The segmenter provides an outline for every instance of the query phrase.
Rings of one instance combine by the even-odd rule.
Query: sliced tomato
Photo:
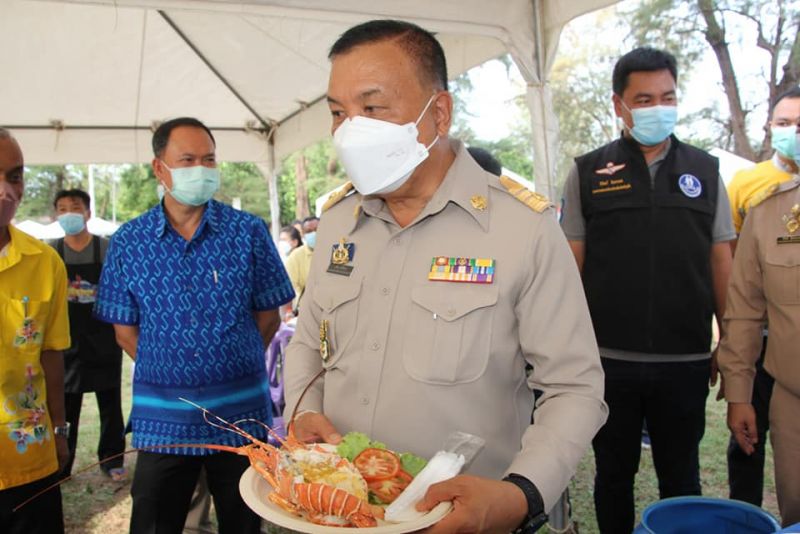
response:
[[[401,467],[401,463],[399,457],[391,451],[385,449],[373,448],[367,448],[356,456],[353,463],[368,483],[372,481],[390,479],[396,476]]]
[[[368,483],[368,488],[383,504],[391,504],[410,483],[413,478],[410,474],[401,469],[396,476],[390,479],[373,481]]]

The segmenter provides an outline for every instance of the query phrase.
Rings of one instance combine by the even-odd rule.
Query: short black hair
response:
[[[800,98],[800,86],[797,86],[785,91],[776,97],[774,102],[771,108],[771,111],[774,111],[774,109],[781,101],[785,99],[789,99]]]
[[[627,87],[629,75],[633,72],[642,71],[657,71],[665,69],[669,71],[676,83],[678,79],[677,70],[677,63],[675,57],[670,53],[650,47],[639,47],[622,56],[615,65],[613,72],[612,84],[613,90],[616,95],[621,96]]]
[[[91,200],[89,195],[85,191],[78,189],[70,189],[68,190],[61,190],[56,193],[53,203],[53,207],[56,208],[58,201],[64,198],[78,199],[82,201],[86,209],[89,210],[91,205]]]
[[[479,147],[469,147],[467,150],[474,160],[480,165],[482,169],[497,176],[502,176],[502,165],[489,151]]]
[[[302,224],[305,224],[306,222],[319,221],[319,218],[315,216],[310,216],[308,217],[307,217],[302,220]]]
[[[444,52],[442,46],[432,33],[414,24],[405,21],[395,20],[372,20],[353,27],[344,32],[329,50],[328,58],[332,59],[339,55],[347,53],[357,46],[388,40],[395,41],[417,65],[422,75],[421,81],[429,83],[438,89],[447,90],[448,86],[447,66]]]
[[[200,128],[204,130],[209,136],[216,147],[216,142],[213,135],[208,127],[196,118],[188,117],[180,117],[169,120],[159,125],[153,134],[152,141],[152,148],[155,157],[159,158],[163,153],[168,143],[172,131],[176,128],[184,126]]]

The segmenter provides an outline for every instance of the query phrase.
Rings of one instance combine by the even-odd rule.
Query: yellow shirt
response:
[[[304,293],[310,269],[313,251],[309,246],[305,244],[291,252],[285,264],[285,268],[290,280],[296,295],[293,305],[294,310],[298,309],[298,305],[301,297]]]
[[[792,175],[784,170],[777,155],[770,160],[764,161],[750,168],[737,172],[727,188],[731,206],[733,223],[737,234],[741,233],[742,228],[746,214],[751,207],[758,204],[773,193],[778,185],[790,179]]]
[[[53,248],[9,225],[11,241],[0,258],[0,402],[0,490],[36,481],[56,471],[58,467],[51,421],[47,408],[45,375],[40,360],[42,350],[66,350],[70,345],[66,295],[67,277],[64,265]]]

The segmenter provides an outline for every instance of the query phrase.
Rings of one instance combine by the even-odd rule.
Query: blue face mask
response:
[[[633,127],[628,129],[635,140],[642,145],[651,146],[659,144],[672,134],[677,120],[677,106],[666,106],[660,105],[630,109],[623,102],[622,105],[631,113],[633,122]]]
[[[316,232],[311,232],[304,234],[303,238],[305,243],[309,248],[314,249],[316,244]]]
[[[780,155],[787,159],[792,159],[800,166],[800,157],[800,136],[795,125],[781,127],[771,127],[771,144]]]
[[[172,190],[165,189],[175,200],[182,204],[190,206],[199,206],[207,203],[220,188],[220,177],[218,168],[211,168],[200,165],[191,167],[179,167],[171,170],[164,162],[165,167],[171,172],[172,182]]]
[[[83,214],[73,213],[65,213],[57,216],[57,221],[64,231],[66,235],[72,236],[81,233],[85,227],[85,222]]]

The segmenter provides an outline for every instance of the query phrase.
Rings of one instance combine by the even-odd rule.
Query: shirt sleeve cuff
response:
[[[753,379],[743,376],[724,376],[725,398],[728,403],[752,403],[753,383]]]
[[[129,325],[137,325],[139,322],[139,316],[138,309],[132,308],[117,304],[98,301],[94,305],[93,314],[94,318],[107,323]]]

